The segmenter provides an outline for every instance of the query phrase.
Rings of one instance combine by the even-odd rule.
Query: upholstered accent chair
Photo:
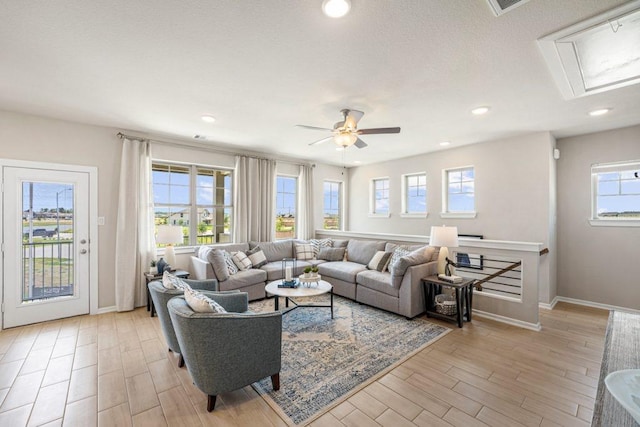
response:
[[[164,287],[160,281],[153,281],[148,284],[149,291],[162,328],[165,339],[168,345],[169,351],[173,352],[180,355],[178,365],[180,367],[184,366],[184,360],[178,343],[167,307],[167,303],[172,297],[183,295],[183,291],[179,289],[168,289]],[[218,283],[216,279],[202,280],[181,279],[189,284],[193,289],[213,291],[218,291]]]
[[[227,294],[211,292],[205,294],[226,309],[227,313],[199,313],[192,310],[183,297],[178,296],[169,301],[168,308],[179,345],[183,353],[187,368],[195,385],[208,396],[207,412],[214,410],[217,394],[236,390],[266,377],[270,376],[274,390],[279,390],[279,374],[281,367],[282,312],[253,313],[248,311],[248,294],[244,292]]]

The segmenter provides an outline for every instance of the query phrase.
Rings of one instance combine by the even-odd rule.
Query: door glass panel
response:
[[[53,298],[75,295],[74,279],[74,184],[23,181],[22,186],[22,275],[21,294],[23,303]]]

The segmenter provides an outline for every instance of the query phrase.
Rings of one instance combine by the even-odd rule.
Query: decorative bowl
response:
[[[605,383],[607,388],[613,397],[626,409],[636,422],[640,424],[640,369],[629,369],[627,370],[621,370],[610,373],[605,379]]]

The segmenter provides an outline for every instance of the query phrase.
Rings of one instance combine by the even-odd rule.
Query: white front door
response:
[[[3,191],[2,218],[4,260],[3,265],[3,328],[12,327],[89,313],[90,276],[89,271],[89,172],[24,167],[2,166]]]

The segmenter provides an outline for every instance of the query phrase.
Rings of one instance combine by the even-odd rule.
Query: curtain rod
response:
[[[237,156],[243,156],[261,159],[275,160],[277,162],[287,163],[295,165],[307,165],[315,167],[315,164],[310,161],[306,162],[301,160],[299,161],[277,158],[278,157],[267,157],[263,154],[258,153],[244,154],[239,153],[231,149],[227,149],[216,147],[207,146],[200,143],[166,141],[150,138],[146,138],[125,134],[119,131],[116,136],[121,139],[125,138],[143,141],[147,140],[153,143],[171,146],[175,147],[206,151],[218,154],[223,154]]]

